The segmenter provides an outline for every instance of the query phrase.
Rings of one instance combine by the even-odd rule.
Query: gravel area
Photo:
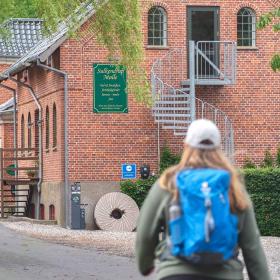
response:
[[[94,248],[105,252],[109,254],[130,257],[134,257],[134,243],[136,232],[130,232],[125,233],[115,232],[96,231],[74,230],[65,229],[55,225],[45,225],[31,224],[27,222],[0,222],[5,226],[15,231],[25,234],[29,236],[46,240],[53,242],[77,247]],[[280,280],[280,237],[262,237],[262,241],[273,278],[273,280]],[[247,279],[246,274],[245,277]]]
[[[79,230],[73,230],[62,228],[56,225],[47,225],[31,224],[27,222],[1,222],[4,226],[13,230],[17,232],[23,233],[29,236],[46,240],[57,243],[62,244],[78,247],[91,248],[95,248],[101,251],[105,251],[109,254],[129,257],[133,257],[134,253],[133,250],[133,246],[136,234],[135,232],[119,233],[121,232],[109,232],[97,230],[93,231]]]

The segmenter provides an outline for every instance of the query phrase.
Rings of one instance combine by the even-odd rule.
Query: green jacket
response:
[[[228,262],[218,267],[212,267],[202,268],[186,263],[175,257],[169,255],[167,259],[160,260],[160,256],[169,252],[169,250],[164,239],[160,241],[160,232],[162,227],[165,227],[166,223],[165,215],[167,202],[168,204],[171,198],[171,194],[160,187],[157,181],[150,191],[141,209],[137,227],[136,248],[136,257],[139,269],[142,275],[147,275],[155,267],[157,279],[161,279],[168,276],[183,274],[198,275],[211,277],[219,279],[224,279],[239,280],[243,279],[243,265],[241,261],[236,259],[229,260]],[[247,270],[249,274],[250,280],[272,280],[269,273],[265,255],[261,244],[259,231],[257,226],[253,209],[251,207],[239,214],[239,233],[238,242],[243,254]]]

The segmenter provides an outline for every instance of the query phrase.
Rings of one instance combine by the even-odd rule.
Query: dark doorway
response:
[[[219,44],[215,41],[219,41],[219,7],[188,7],[188,39],[196,42],[201,41],[197,46],[210,60],[213,63],[219,68]],[[210,63],[205,60],[201,55],[197,55],[196,60],[196,73],[198,77],[203,78],[214,78],[218,76],[217,72]]]

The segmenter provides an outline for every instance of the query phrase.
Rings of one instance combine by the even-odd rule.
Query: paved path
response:
[[[73,279],[78,280],[90,279],[99,280],[136,280],[145,279],[138,274],[134,261],[131,258],[108,255],[97,251],[93,249],[88,250],[86,249],[75,248],[47,242],[38,239],[34,239],[14,232],[0,225],[0,280],[38,280],[53,279],[60,280],[65,279],[69,280]]]

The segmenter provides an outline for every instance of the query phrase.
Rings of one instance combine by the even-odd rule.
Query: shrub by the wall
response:
[[[252,199],[256,214],[258,225],[262,235],[273,236],[280,236],[280,168],[255,168],[252,167],[248,169],[243,169],[244,179],[245,177],[246,187]],[[121,191],[134,199],[140,208],[148,192],[153,184],[158,179],[157,175],[146,180],[127,181],[121,182]],[[160,166],[161,172],[171,165],[177,164],[180,156],[173,155],[168,148],[164,148],[162,153]]]
[[[143,202],[147,195],[151,187],[157,179],[159,177],[153,176],[146,180],[138,179],[140,180],[133,181],[129,180],[121,182],[121,191],[129,196],[134,199],[138,206],[141,207],[143,203]]]
[[[179,163],[181,157],[179,156],[181,155],[174,155],[166,145],[161,152],[160,165],[160,173],[161,173],[166,169],[169,167]]]
[[[280,236],[280,173],[280,168],[258,168],[256,169],[248,169],[244,170],[244,175],[247,189],[252,199],[254,206],[256,214],[257,221],[260,231],[262,235],[273,236]]]

